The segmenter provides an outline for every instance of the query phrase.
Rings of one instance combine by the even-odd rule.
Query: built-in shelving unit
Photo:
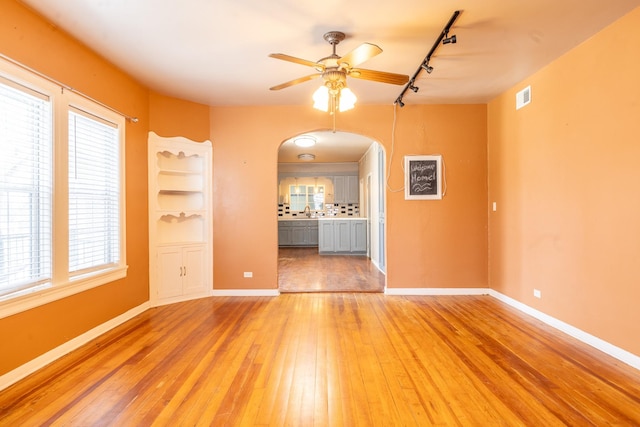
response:
[[[211,169],[212,147],[210,141],[196,142],[183,137],[161,137],[150,131],[148,143],[149,203],[150,295],[151,300],[157,304],[161,304],[208,296],[212,294],[212,238]]]

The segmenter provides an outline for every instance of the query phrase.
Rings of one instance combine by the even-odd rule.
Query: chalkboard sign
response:
[[[424,156],[405,156],[405,200],[436,200],[442,198],[442,186],[441,155],[426,155]]]

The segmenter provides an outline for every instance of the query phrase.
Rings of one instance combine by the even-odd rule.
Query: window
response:
[[[12,64],[0,61],[0,317],[8,315],[124,277],[126,273],[124,234],[124,177],[123,173],[124,145],[124,117],[79,95],[61,88]]]
[[[119,247],[119,157],[118,130],[115,125],[87,115],[79,110],[69,112],[69,257],[69,272],[76,274],[106,267],[118,263],[120,254]]]
[[[291,210],[296,211],[303,211],[308,205],[311,210],[319,211],[324,209],[324,198],[325,190],[323,185],[290,185],[289,190],[289,197]]]
[[[0,79],[0,171],[0,294],[43,283],[51,279],[51,249],[52,241],[51,218],[52,182],[51,105],[47,96],[20,86],[5,79]]]

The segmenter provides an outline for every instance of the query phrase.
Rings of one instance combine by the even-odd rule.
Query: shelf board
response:
[[[189,170],[167,169],[159,169],[158,172],[159,174],[172,175],[182,176],[185,175],[201,175],[203,171]]]

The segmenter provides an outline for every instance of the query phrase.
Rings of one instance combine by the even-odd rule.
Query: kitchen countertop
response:
[[[350,216],[346,217],[337,216],[333,217],[313,217],[309,218],[289,217],[279,217],[277,221],[301,221],[322,220],[364,220],[368,218],[364,217],[356,217]]]

